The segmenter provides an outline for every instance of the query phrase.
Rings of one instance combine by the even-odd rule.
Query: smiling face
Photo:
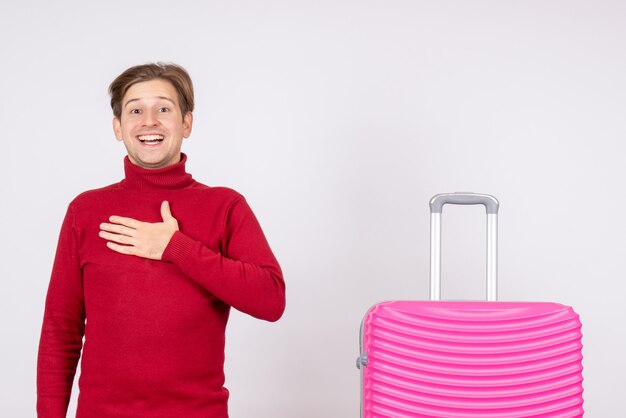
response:
[[[128,157],[132,163],[141,167],[150,169],[161,168],[180,162],[180,152],[183,138],[187,138],[191,134],[192,120],[192,112],[182,115],[176,88],[168,81],[159,78],[134,84],[128,89],[123,98],[120,118],[114,117],[113,122],[114,131],[117,139],[123,141],[128,153]]]

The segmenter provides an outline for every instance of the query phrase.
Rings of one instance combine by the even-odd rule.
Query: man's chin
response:
[[[175,164],[179,162],[181,157],[179,152],[178,157],[168,159],[160,158],[143,158],[135,156],[128,155],[129,159],[133,164],[142,168],[149,169],[157,169],[164,168],[171,165]]]

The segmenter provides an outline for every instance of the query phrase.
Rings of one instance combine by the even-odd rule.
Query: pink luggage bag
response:
[[[453,418],[583,417],[581,324],[578,316],[570,307],[555,303],[529,302],[497,302],[497,222],[498,202],[493,196],[469,193],[437,194],[431,201],[431,238],[430,301],[393,301],[376,304],[365,315],[361,328],[360,353],[357,364],[361,371],[361,418],[401,418],[428,417]],[[440,301],[440,245],[442,207],[446,204],[484,204],[487,214],[487,302]]]

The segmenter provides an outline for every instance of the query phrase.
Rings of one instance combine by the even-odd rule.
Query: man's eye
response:
[[[159,111],[160,112],[169,112],[169,108],[163,107],[164,108],[160,108]]]
[[[130,112],[132,114],[139,114],[140,112],[140,110],[138,109],[131,109]]]

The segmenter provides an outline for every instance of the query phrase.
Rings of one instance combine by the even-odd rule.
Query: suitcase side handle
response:
[[[495,197],[486,194],[468,193],[448,193],[435,195],[430,201],[431,225],[430,250],[431,254],[430,263],[430,300],[441,300],[441,218],[443,206],[447,204],[468,205],[481,204],[485,206],[487,217],[487,285],[486,300],[491,301],[497,301],[497,219],[499,203]]]

